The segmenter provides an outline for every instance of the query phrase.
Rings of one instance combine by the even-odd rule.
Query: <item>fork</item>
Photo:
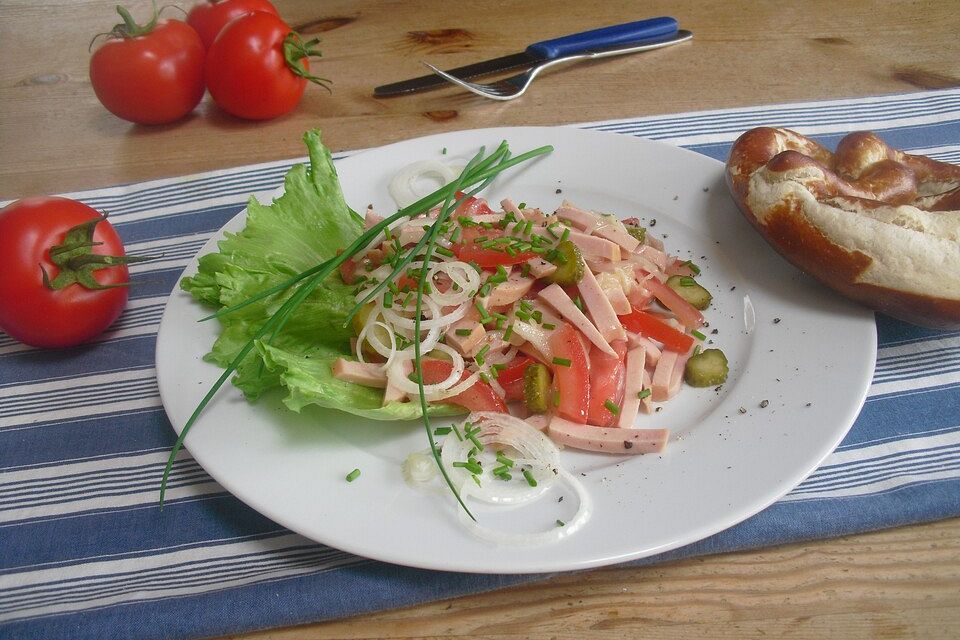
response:
[[[504,101],[518,98],[524,94],[532,82],[541,71],[561,63],[576,62],[641,52],[665,47],[689,40],[693,37],[692,31],[680,30],[675,34],[662,40],[646,41],[642,44],[638,44],[598,50],[542,61],[525,72],[491,83],[475,83],[458,78],[428,63],[422,62],[436,74],[451,83],[462,87],[476,94],[490,99]]]

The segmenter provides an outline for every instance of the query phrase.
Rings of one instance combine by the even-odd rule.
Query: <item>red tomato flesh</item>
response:
[[[535,362],[531,357],[524,355],[518,355],[502,370],[498,374],[497,381],[504,390],[506,396],[505,400],[509,402],[524,400],[524,375],[527,367],[531,364]]]
[[[436,402],[461,406],[470,411],[489,411],[507,413],[507,408],[505,402],[493,389],[490,385],[478,379],[472,386],[459,394]],[[451,363],[442,360],[430,359],[422,359],[423,384],[434,384],[444,381],[450,374],[453,367]],[[461,381],[469,377],[470,373],[465,371],[461,377]]]
[[[508,266],[524,263],[537,255],[531,252],[517,252],[513,255],[503,251],[481,247],[477,239],[494,239],[504,236],[504,231],[496,227],[488,229],[478,226],[463,226],[459,243],[453,244],[451,248],[459,260],[466,262],[472,262],[485,269],[494,269],[499,265]]]
[[[554,358],[553,369],[555,390],[559,395],[559,402],[556,407],[557,414],[566,419],[584,425],[588,418],[591,392],[589,367],[586,352],[575,328],[564,321],[550,336],[549,342]],[[569,360],[570,366],[555,363],[557,358]]]
[[[625,382],[625,359],[627,348],[626,341],[617,340],[609,343],[616,353],[616,357],[610,355],[595,348],[590,351],[590,397],[588,415],[588,424],[604,427],[616,424],[618,416],[609,410],[607,403],[611,402],[617,407],[622,407]]]
[[[692,348],[694,340],[692,336],[679,331],[656,316],[634,308],[631,314],[618,316],[622,324],[627,330],[655,340],[663,344],[666,349],[682,353],[686,353]]]

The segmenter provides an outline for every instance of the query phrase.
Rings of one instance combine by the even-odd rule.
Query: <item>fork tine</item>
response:
[[[512,86],[507,91],[500,87],[498,83],[492,85],[469,82],[453,76],[429,63],[424,62],[422,63],[434,72],[434,73],[451,83],[459,86],[477,95],[487,98],[497,100],[509,100],[519,95]]]

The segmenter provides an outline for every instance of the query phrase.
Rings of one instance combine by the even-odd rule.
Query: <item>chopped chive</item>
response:
[[[501,450],[496,453],[496,460],[502,465],[512,468],[515,464],[513,460],[506,456]]]
[[[483,304],[478,301],[475,302],[475,307],[479,313],[480,317],[482,323],[485,324],[491,320],[491,319],[486,309]]]
[[[388,309],[392,308],[394,299],[393,294],[390,290],[384,293],[383,303],[383,307]]]
[[[703,341],[706,339],[706,336],[702,333],[696,330],[692,330],[694,331],[691,331],[691,335],[692,335],[698,339],[698,340]]]
[[[455,330],[455,334],[458,336],[467,336],[471,335],[472,331],[472,330],[464,328],[459,328]]]
[[[518,206],[518,210],[519,208],[521,210],[526,208],[526,204],[525,202],[521,202]]]
[[[487,373],[483,372],[481,372],[479,376],[480,379],[484,382],[488,384],[490,383],[490,377]]]
[[[492,289],[492,285],[490,281],[488,281],[482,285],[479,291],[479,295],[482,297],[486,297],[490,294]]]
[[[527,482],[531,487],[537,487],[537,482],[529,470],[523,468],[522,473]]]
[[[458,468],[463,468],[473,474],[479,474],[483,472],[482,467],[475,461],[471,460],[466,462],[460,461],[456,461],[452,463],[452,466]]]
[[[698,355],[701,351],[701,345],[696,345],[692,353],[693,357],[694,356]]]
[[[570,235],[570,229],[568,228],[563,231],[559,241],[563,242],[568,240]]]
[[[441,255],[448,257],[455,257],[454,252],[450,250],[445,247],[439,245],[435,247],[435,252]]]
[[[651,389],[647,388],[649,389],[644,389],[640,391],[637,395],[638,399],[643,399],[651,395],[652,393]]]
[[[542,312],[539,310],[535,310],[531,315],[534,321],[538,323],[542,323]]]
[[[554,357],[552,360],[553,364],[560,366],[569,367],[572,365],[572,360],[566,358]]]
[[[620,411],[620,407],[610,399],[606,399],[604,403],[605,408],[613,415],[619,415]]]
[[[477,439],[476,434],[468,434],[467,437],[474,445],[479,451],[483,451],[484,445]]]
[[[516,311],[515,314],[517,318],[524,322],[528,322],[531,318],[531,314],[526,312],[521,309]]]
[[[361,471],[357,468],[347,474],[345,478],[347,482],[352,482],[355,480],[361,475]]]
[[[686,276],[682,276],[679,281],[680,285],[684,287],[689,287],[696,286],[696,282],[693,277]]]
[[[442,154],[445,155],[447,154],[447,148],[445,147],[443,147],[441,151]]]
[[[455,435],[459,441],[463,441],[464,438],[456,424],[452,425],[451,426],[451,427]]]
[[[524,277],[528,277],[530,272],[531,267],[529,263],[523,263],[521,267],[521,276]]]
[[[472,474],[471,477],[478,487],[481,486],[481,482],[478,476],[479,475]]]
[[[556,325],[552,323],[544,323],[543,322],[542,327],[547,330],[554,330],[556,327]]]
[[[565,522],[561,520],[557,519],[556,521],[556,525],[559,527],[563,527],[565,526]]]
[[[460,226],[455,226],[449,238],[452,243],[456,243],[459,239],[462,230]]]
[[[575,305],[581,312],[584,310],[584,306],[582,300],[579,295],[573,300],[573,301]]]
[[[503,340],[505,341],[509,341],[513,334],[514,329],[514,325],[512,324],[507,327],[507,328],[503,335]]]
[[[486,355],[486,354],[490,349],[490,345],[488,344],[486,345],[485,345],[480,349],[476,355],[477,358],[480,358]]]
[[[452,427],[437,427],[434,431],[434,435],[440,436],[447,435],[452,431]]]
[[[689,260],[684,263],[685,267],[686,265],[695,275],[699,275],[701,272],[700,268],[696,264]]]

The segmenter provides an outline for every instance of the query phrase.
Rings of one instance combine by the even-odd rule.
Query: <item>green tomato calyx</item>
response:
[[[94,272],[101,269],[153,259],[153,256],[111,256],[92,253],[92,248],[104,244],[93,240],[96,225],[105,220],[107,215],[103,215],[73,227],[66,232],[63,242],[50,248],[49,253],[50,261],[60,269],[57,276],[51,280],[45,268],[40,264],[44,286],[52,290],[60,290],[72,284],[78,284],[90,290],[99,290],[126,286],[130,283],[120,283],[108,285],[102,284],[94,278]]]
[[[285,38],[283,42],[283,52],[288,68],[296,75],[322,86],[330,91],[329,84],[331,80],[312,75],[301,60],[312,57],[321,57],[322,53],[315,47],[321,42],[318,37],[305,42],[298,33],[291,31]]]

